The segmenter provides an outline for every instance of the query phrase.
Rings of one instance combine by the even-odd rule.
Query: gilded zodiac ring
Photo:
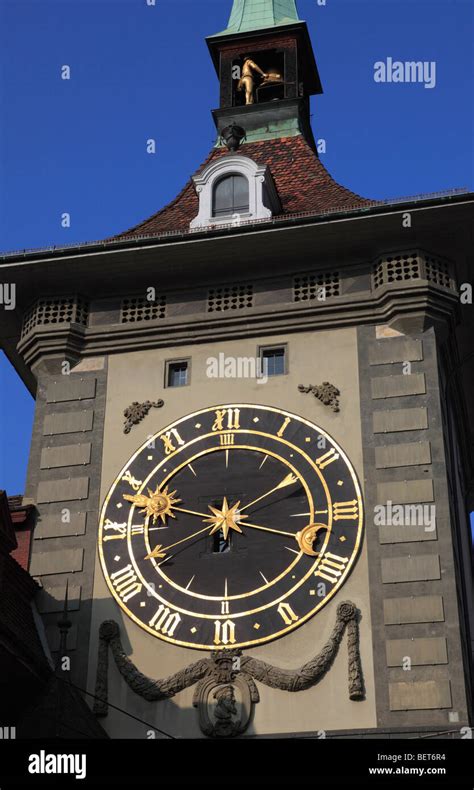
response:
[[[328,525],[314,523],[308,525],[302,530],[295,534],[296,539],[300,548],[306,555],[313,556],[317,556],[320,552],[314,551],[313,546],[314,542],[319,531],[328,529]]]

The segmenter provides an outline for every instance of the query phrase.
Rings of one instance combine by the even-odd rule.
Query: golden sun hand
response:
[[[134,495],[124,495],[124,499],[142,508],[139,512],[145,514],[147,518],[153,518],[153,524],[155,524],[158,518],[161,518],[162,524],[166,524],[167,515],[173,518],[177,518],[172,511],[174,506],[180,502],[180,499],[175,498],[176,491],[168,492],[168,486],[161,491],[158,485],[155,491],[148,489],[149,497],[142,494]]]

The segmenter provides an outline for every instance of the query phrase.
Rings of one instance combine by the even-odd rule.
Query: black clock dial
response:
[[[357,478],[343,451],[320,428],[297,416],[274,408],[243,404],[211,407],[183,418],[157,434],[153,440],[139,450],[119,474],[108,495],[102,512],[99,543],[102,565],[110,588],[121,607],[139,624],[157,637],[187,646],[209,649],[248,645],[267,641],[290,631],[308,619],[333,595],[348,575],[360,545],[363,520],[362,501]]]
[[[188,464],[169,479],[170,486],[177,491],[188,507],[200,512],[206,511],[211,504],[219,512],[225,499],[230,507],[237,505],[241,520],[240,531],[232,527],[226,537],[222,529],[212,534],[205,533],[182,543],[171,550],[169,559],[160,564],[162,571],[170,580],[185,588],[193,575],[194,579],[190,588],[196,593],[212,596],[227,589],[227,595],[246,595],[253,578],[253,588],[259,588],[283,573],[294,558],[297,551],[292,536],[296,531],[295,513],[309,511],[310,506],[304,483],[281,458],[270,457],[262,450],[233,448],[205,453],[192,462],[192,471]],[[182,513],[180,517],[179,538],[195,533],[200,520],[190,514]],[[294,482],[280,489],[276,488],[290,473]],[[272,488],[277,490],[248,508],[250,503]],[[167,526],[166,537],[177,534],[172,519]],[[163,543],[165,530],[153,534],[153,541]],[[266,528],[261,530],[246,525],[247,521]]]

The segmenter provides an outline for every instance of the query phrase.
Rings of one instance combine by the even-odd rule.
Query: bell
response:
[[[276,67],[272,66],[267,70],[265,79],[263,81],[262,85],[265,85],[275,83],[279,83],[283,81],[282,75]]]

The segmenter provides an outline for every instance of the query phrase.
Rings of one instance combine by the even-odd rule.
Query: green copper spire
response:
[[[216,35],[228,35],[289,24],[300,21],[298,15],[295,0],[234,0],[231,14],[227,28]]]

